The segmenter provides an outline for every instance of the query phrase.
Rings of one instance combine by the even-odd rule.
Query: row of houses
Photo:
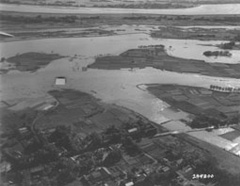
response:
[[[210,85],[210,90],[214,91],[223,92],[231,93],[232,92],[240,93],[240,87],[228,87],[230,86],[225,87],[213,85]]]

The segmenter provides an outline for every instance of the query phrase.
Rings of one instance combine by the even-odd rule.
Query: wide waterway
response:
[[[199,44],[221,43],[217,42],[190,40],[155,39],[146,34],[137,34],[133,35],[126,35],[89,38],[81,38],[49,39],[22,41],[0,43],[1,57],[8,57],[27,52],[44,52],[48,53],[52,52],[61,54],[68,57],[53,62],[44,68],[39,70],[36,73],[12,71],[2,76],[2,99],[10,99],[26,97],[37,96],[51,89],[56,76],[66,76],[68,80],[67,87],[74,88],[88,92],[95,91],[97,96],[105,101],[116,100],[119,104],[121,100],[126,103],[139,105],[141,101],[148,113],[147,104],[150,108],[149,100],[141,98],[143,95],[149,98],[149,94],[136,88],[136,85],[148,83],[176,83],[184,85],[193,85],[207,87],[211,84],[228,85],[235,85],[240,86],[239,80],[224,78],[207,77],[191,74],[183,74],[163,71],[151,68],[141,69],[136,69],[130,72],[128,69],[120,70],[92,70],[90,69],[86,72],[82,72],[80,68],[94,62],[94,57],[103,54],[112,54],[117,55],[128,49],[135,48],[142,45],[162,44],[166,46],[167,52],[171,55],[178,57],[196,59],[205,59],[211,62],[225,62],[238,63],[240,51],[236,51],[236,57],[228,58],[224,57],[218,58],[207,58],[201,54],[206,50],[216,50],[215,46],[204,46]],[[75,54],[77,58],[70,60]]]
[[[178,57],[197,59],[202,59],[202,51],[207,50],[213,50],[217,47],[198,45],[201,44],[215,44],[220,42],[207,41],[158,39],[151,38],[148,34],[136,34],[132,35],[123,35],[103,37],[85,38],[46,39],[0,43],[1,57],[9,57],[19,53],[30,52],[52,52],[67,56],[66,58],[60,59],[53,62],[47,66],[33,73],[28,72],[10,71],[9,73],[2,75],[1,86],[1,94],[3,100],[8,100],[20,98],[32,98],[45,95],[48,90],[56,88],[54,84],[55,77],[64,76],[68,79],[65,88],[71,88],[90,93],[108,103],[114,103],[126,107],[135,111],[158,123],[165,121],[169,118],[177,116],[166,111],[167,105],[147,92],[137,88],[138,84],[166,83],[204,87],[208,87],[212,84],[219,85],[231,85],[240,86],[239,79],[209,77],[192,74],[185,74],[163,71],[151,68],[128,70],[130,69],[116,70],[105,70],[89,69],[85,72],[81,71],[82,67],[94,62],[94,57],[103,54],[113,54],[117,55],[128,49],[135,48],[141,45],[146,45],[161,44],[165,45],[169,54]],[[231,149],[235,144],[213,137],[212,133],[200,132],[190,134],[202,139],[204,133],[204,140],[209,141],[213,141],[218,145],[227,149]],[[178,129],[183,130],[189,129],[181,123],[169,123],[168,128],[174,130]],[[237,58],[230,58],[229,62],[235,63],[238,62]],[[219,58],[218,60],[223,61],[227,58]],[[239,50],[235,53],[239,56]]]
[[[177,9],[135,9],[113,8],[98,8],[92,7],[94,8],[78,7],[58,7],[44,6],[24,5],[4,4],[0,4],[0,10],[5,11],[28,12],[40,13],[38,12],[47,13],[57,13],[80,14],[157,14],[180,15],[212,15],[221,14],[225,15],[230,14],[240,14],[240,4],[222,4],[206,5],[202,5],[195,7],[191,8]]]

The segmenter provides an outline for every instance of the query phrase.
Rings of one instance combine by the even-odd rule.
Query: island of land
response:
[[[228,51],[206,51],[202,54],[208,57],[215,56],[216,57],[221,56],[230,57],[233,55]]]
[[[3,57],[2,56],[1,63],[2,63],[1,66],[0,72],[5,73],[6,73],[10,70],[27,71],[34,72],[41,68],[45,67],[46,66],[53,61],[65,57],[58,54],[52,54],[54,53],[48,54],[44,53],[30,52],[26,52],[28,53],[18,54],[15,56],[10,57],[6,59]]]

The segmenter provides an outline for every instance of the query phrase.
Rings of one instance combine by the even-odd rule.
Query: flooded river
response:
[[[48,39],[0,43],[1,57],[9,57],[19,53],[30,52],[52,52],[67,56],[65,58],[54,61],[47,66],[33,73],[27,72],[12,71],[2,76],[1,96],[3,100],[8,100],[20,98],[32,98],[45,95],[47,91],[55,88],[54,83],[55,77],[64,75],[67,79],[67,84],[64,88],[71,88],[90,93],[108,103],[114,103],[126,107],[135,111],[158,123],[160,123],[169,119],[173,119],[166,110],[167,105],[147,92],[136,87],[140,84],[161,83],[166,83],[195,86],[204,87],[208,87],[212,84],[221,85],[235,85],[240,86],[239,80],[235,79],[209,77],[192,74],[185,74],[163,71],[151,68],[128,70],[130,69],[114,70],[105,70],[89,69],[85,72],[81,71],[82,67],[94,62],[94,58],[99,55],[105,54],[112,54],[117,55],[128,49],[135,48],[141,45],[145,45],[162,44],[166,46],[167,52],[171,55],[178,57],[197,59],[206,59],[201,53],[205,50],[217,49],[212,46],[203,46],[198,44],[211,44],[220,42],[188,40],[189,41],[164,39],[154,39],[146,34],[136,34],[132,35],[122,35],[105,37],[85,38]],[[179,129],[183,130],[188,129],[183,123],[178,123],[166,125],[169,129]],[[224,141],[221,145],[224,144],[224,148],[231,148],[232,143]],[[190,134],[202,139],[202,132]],[[205,140],[212,139],[212,135],[206,132]],[[236,63],[239,59],[232,57],[228,62]],[[223,57],[218,60],[214,59],[207,60],[225,61]],[[239,55],[239,51],[236,51],[236,55]]]
[[[68,80],[67,87],[82,90],[90,93],[94,91],[97,97],[109,102],[113,102],[124,105],[133,109],[144,109],[139,112],[157,119],[154,115],[155,105],[156,99],[147,93],[136,88],[136,85],[149,83],[176,83],[184,85],[192,85],[204,87],[209,87],[210,84],[239,85],[238,80],[223,78],[206,77],[192,74],[183,74],[171,72],[165,72],[152,68],[129,70],[130,69],[116,70],[94,70],[90,69],[82,73],[81,68],[93,63],[95,56],[111,54],[117,55],[128,49],[136,48],[140,45],[161,44],[165,45],[168,53],[171,55],[178,57],[196,59],[203,59],[212,62],[227,62],[237,63],[239,58],[229,58],[224,57],[216,59],[212,58],[207,58],[201,54],[203,50],[215,50],[214,46],[203,46],[198,44],[208,44],[213,42],[190,40],[185,41],[183,40],[155,39],[146,34],[137,34],[133,35],[125,35],[104,37],[88,38],[45,39],[39,40],[21,41],[0,43],[1,57],[8,57],[27,52],[51,52],[58,53],[67,57],[53,62],[44,68],[39,70],[36,73],[12,71],[2,76],[2,99],[10,99],[26,97],[32,97],[44,94],[48,90],[53,88],[54,79],[58,76],[66,76]],[[78,56],[73,60],[69,59],[76,55]],[[161,104],[157,104],[156,107],[161,107]],[[235,50],[237,56],[240,52]],[[220,43],[215,41],[214,43]]]
[[[0,4],[0,10],[8,11],[27,12],[32,12],[37,13],[35,12],[52,13],[59,13],[78,14],[82,13],[83,14],[134,14],[157,14],[180,15],[210,15],[221,14],[225,15],[230,14],[240,14],[240,4],[216,4],[212,5],[210,4],[206,5],[202,5],[195,7],[191,8],[179,9],[135,9],[113,8],[101,8],[71,7],[58,7],[25,5],[2,4]]]

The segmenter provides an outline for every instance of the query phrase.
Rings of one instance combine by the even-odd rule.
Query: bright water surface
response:
[[[219,62],[239,63],[239,51],[234,51],[233,58],[217,58],[219,59],[205,58],[201,53],[206,50],[218,50],[214,46],[203,46],[198,44],[217,44],[221,42],[213,41],[180,40],[160,39],[154,39],[146,34],[135,34],[133,35],[125,35],[104,37],[84,38],[49,39],[9,42],[0,44],[1,57],[8,57],[13,56],[19,53],[30,52],[52,52],[67,56],[66,58],[57,60],[34,73],[13,71],[3,75],[1,80],[2,84],[1,89],[2,99],[7,100],[19,98],[32,98],[45,95],[48,90],[56,88],[54,84],[55,77],[64,75],[67,79],[67,84],[65,88],[71,88],[90,93],[108,103],[115,103],[133,110],[158,123],[165,121],[169,118],[177,116],[166,111],[167,104],[156,98],[146,91],[141,90],[136,87],[139,84],[144,84],[157,83],[162,84],[166,83],[195,86],[204,87],[208,87],[212,84],[221,85],[233,85],[240,86],[239,80],[228,78],[221,78],[209,77],[192,74],[185,74],[163,71],[151,68],[128,70],[129,69],[117,70],[105,70],[89,69],[85,72],[80,71],[82,67],[94,62],[94,57],[103,54],[112,54],[117,55],[128,49],[135,48],[141,45],[147,45],[162,44],[166,46],[167,52],[171,55],[178,57],[207,60],[210,62]],[[196,137],[210,142],[227,149],[231,149],[236,144],[219,137],[214,137],[214,134],[205,132],[196,132],[190,134]],[[167,124],[166,127],[172,130],[186,130],[189,128],[182,123],[173,121],[175,122]],[[76,53],[77,59],[70,60]]]
[[[66,76],[68,81],[67,88],[73,88],[91,93],[94,91],[97,92],[95,96],[100,98],[104,101],[116,103],[125,106],[141,113],[157,121],[161,115],[157,114],[164,105],[158,100],[146,92],[138,89],[135,85],[150,83],[175,83],[183,85],[191,85],[203,87],[209,87],[210,84],[240,85],[240,81],[232,79],[208,77],[191,74],[183,74],[171,72],[163,72],[160,70],[149,68],[131,71],[127,69],[119,70],[102,70],[90,69],[85,72],[80,71],[82,67],[94,62],[94,57],[103,54],[112,54],[117,55],[128,49],[135,48],[140,45],[161,44],[166,45],[167,51],[170,55],[178,57],[197,59],[205,59],[201,51],[215,49],[215,47],[198,45],[199,44],[208,44],[213,42],[190,40],[186,41],[180,40],[158,39],[154,39],[145,34],[137,34],[133,35],[126,35],[105,37],[85,38],[48,39],[0,43],[0,48],[2,52],[1,56],[8,57],[21,53],[28,52],[51,52],[58,53],[62,55],[69,56],[63,59],[57,60],[44,68],[39,70],[36,73],[12,71],[2,76],[2,99],[10,99],[26,97],[36,97],[45,94],[48,90],[53,88],[55,77],[60,76]],[[72,61],[68,59],[73,56],[77,53],[78,57]],[[221,60],[231,62],[230,58],[222,58]],[[210,61],[217,61],[221,59],[211,59],[206,58]],[[232,60],[233,63],[238,62],[234,57]],[[239,55],[239,51],[236,51],[236,55]]]
[[[52,13],[66,13],[70,14],[70,13],[74,14],[78,13],[89,14],[113,14],[111,13],[118,14],[157,14],[180,15],[203,15],[210,14],[208,15],[223,14],[225,15],[230,14],[240,14],[240,4],[222,4],[206,5],[202,5],[197,7],[182,9],[135,9],[113,8],[101,8],[71,7],[50,7],[44,6],[24,5],[2,4],[0,4],[0,10],[8,11],[27,12],[32,12],[37,13],[35,12]]]

